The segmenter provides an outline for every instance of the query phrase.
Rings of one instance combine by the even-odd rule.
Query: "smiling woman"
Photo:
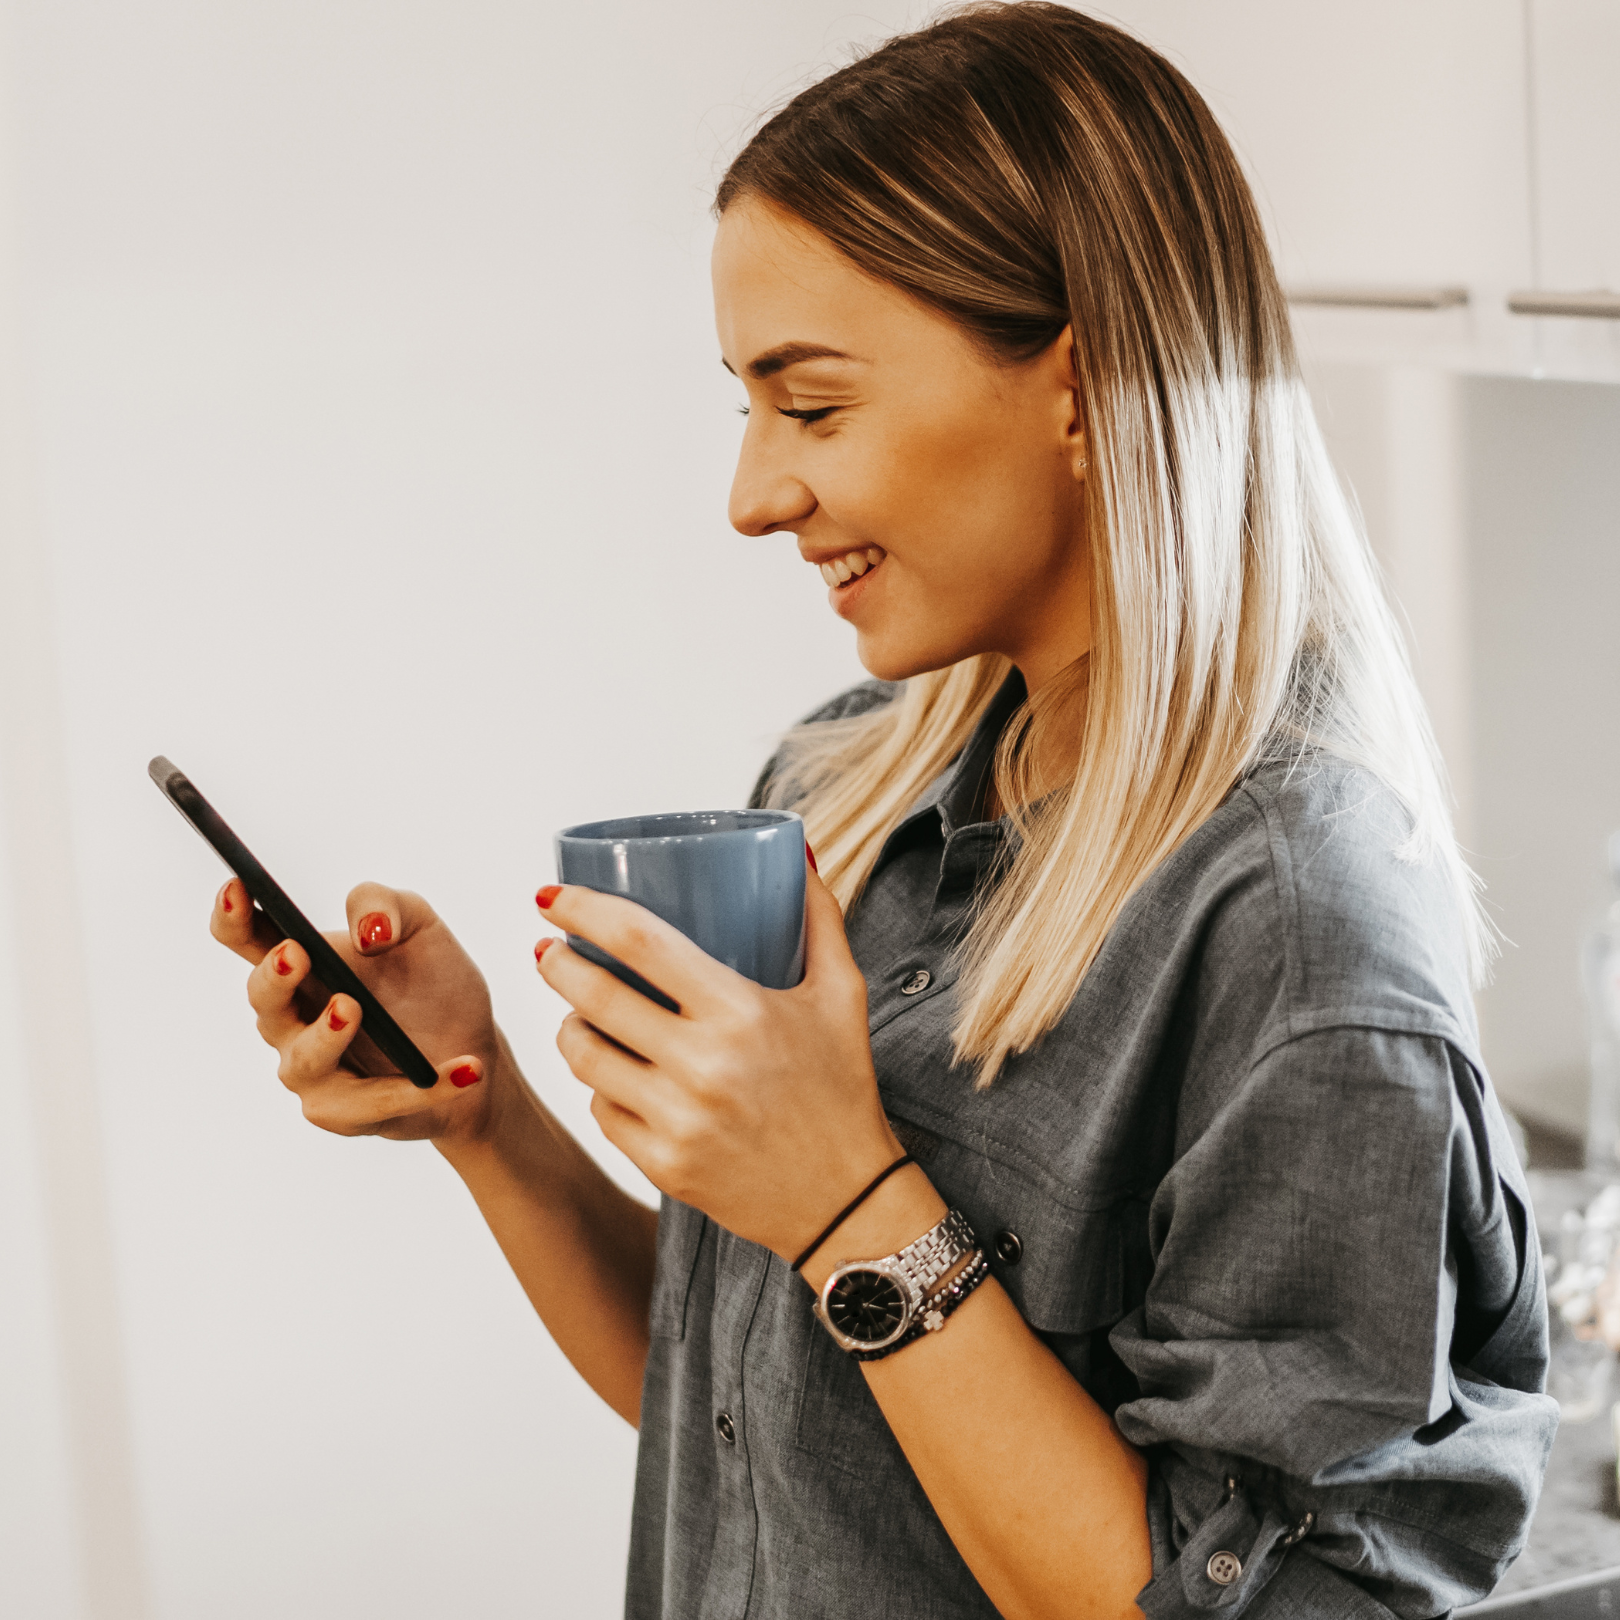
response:
[[[308,1022],[297,998],[310,964],[226,885],[213,930],[254,964],[249,997],[309,1118],[331,1131],[431,1138],[468,1184],[540,1315],[587,1382],[641,1429],[627,1606],[630,1617],[749,1617],[1432,1616],[1489,1589],[1521,1544],[1549,1445],[1544,1296],[1525,1186],[1477,1048],[1469,991],[1486,943],[1423,714],[1368,554],[1323,456],[1254,205],[1228,145],[1197,93],[1154,52],[1075,10],[1035,1],[969,6],[807,89],[758,132],[720,186],[713,283],[721,355],[749,398],[730,516],[746,535],[794,535],[874,677],[793,730],[761,777],[760,801],[801,810],[810,831],[805,980],[793,990],[762,990],[626,899],[552,884],[535,897],[546,920],[610,953],[673,999],[659,1006],[558,940],[539,941],[539,972],[573,1006],[557,1040],[603,1131],[664,1194],[658,1215],[622,1195],[525,1086],[474,965],[419,897],[362,885],[339,943],[441,1072],[432,1090],[344,1069],[359,1009],[340,995]]]
[[[1086,653],[1089,641],[1089,558],[1081,523],[1085,436],[1078,409],[1072,342],[1063,337],[1020,365],[999,365],[956,321],[865,272],[821,235],[771,203],[745,195],[723,212],[713,254],[717,325],[726,364],[746,382],[752,405],[729,507],[732,524],[744,534],[795,533],[804,559],[833,573],[831,605],[855,626],[862,663],[877,676],[892,680],[951,666],[973,651],[996,648],[1017,663],[1035,689]]]

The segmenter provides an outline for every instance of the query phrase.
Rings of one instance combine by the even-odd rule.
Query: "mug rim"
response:
[[[555,835],[558,842],[617,844],[674,843],[757,834],[803,821],[796,812],[770,809],[719,809],[665,812],[615,817],[582,823],[563,829]],[[721,816],[752,818],[755,824],[729,827],[699,827],[679,832],[633,832],[609,830],[652,823],[689,821],[698,818]]]

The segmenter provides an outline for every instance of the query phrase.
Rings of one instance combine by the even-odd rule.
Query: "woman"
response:
[[[557,942],[541,940],[538,970],[575,1008],[557,1037],[603,1131],[665,1194],[658,1215],[620,1193],[526,1088],[475,968],[422,899],[363,884],[338,941],[442,1070],[433,1091],[340,1069],[359,1011],[339,995],[306,1024],[295,999],[308,959],[267,933],[234,881],[216,904],[213,932],[255,962],[249,997],[310,1120],[332,1131],[431,1138],[466,1181],[545,1324],[593,1388],[642,1430],[627,1613],[684,1616],[1436,1615],[1489,1590],[1521,1544],[1551,1437],[1541,1278],[1525,1189],[1479,1057],[1468,992],[1488,939],[1449,827],[1434,750],[1392,621],[1317,437],[1251,194],[1205,104],[1166,62],[1118,31],[1056,5],[978,5],[887,46],[806,91],[759,131],[720,187],[714,277],[720,352],[749,399],[730,517],[747,535],[795,534],[875,678],[794,732],[762,780],[762,799],[802,810],[822,874],[809,880],[807,977],[793,992],[758,989],[625,900],[551,885],[537,897],[548,921],[611,950],[679,1000],[667,1013]]]

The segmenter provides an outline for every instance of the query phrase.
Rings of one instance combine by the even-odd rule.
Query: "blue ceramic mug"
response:
[[[770,809],[671,813],[585,823],[559,832],[555,842],[559,881],[627,897],[677,928],[710,956],[769,989],[789,989],[802,981],[804,965],[805,835],[799,815]],[[679,1010],[672,999],[595,944],[570,934],[569,946],[670,1010]]]

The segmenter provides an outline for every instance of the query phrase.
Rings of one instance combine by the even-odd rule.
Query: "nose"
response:
[[[816,509],[817,501],[812,491],[765,441],[767,437],[752,421],[744,436],[729,500],[728,516],[733,528],[743,535],[759,537],[776,531],[797,531]]]

